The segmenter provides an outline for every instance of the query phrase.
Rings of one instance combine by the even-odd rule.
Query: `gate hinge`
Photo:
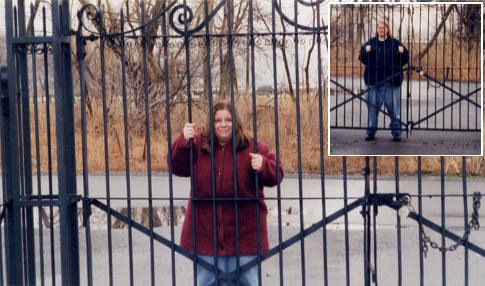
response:
[[[7,67],[5,66],[1,66],[3,67],[0,67],[0,102],[3,116],[6,117],[9,115],[9,110],[8,89],[8,78]]]

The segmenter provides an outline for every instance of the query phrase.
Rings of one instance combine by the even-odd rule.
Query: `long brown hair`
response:
[[[382,21],[378,21],[376,25],[376,29],[375,36],[378,37],[377,29],[380,24],[384,24],[387,29],[387,36],[388,38],[392,38],[392,33],[389,25],[387,21],[381,20]]]
[[[233,107],[230,100],[219,100],[214,103],[212,113],[213,114],[209,113],[205,127],[202,132],[202,137],[203,141],[202,148],[205,151],[209,153],[211,152],[211,142],[212,138],[210,132],[211,128],[210,124],[213,123],[216,112],[220,110],[228,110],[231,114],[235,123],[235,129],[233,125],[233,132],[236,131],[236,143],[235,141],[237,151],[241,150],[249,146],[253,138],[250,132],[246,129],[242,123],[241,119],[237,112],[235,107]],[[217,142],[217,140],[214,140],[214,146]]]

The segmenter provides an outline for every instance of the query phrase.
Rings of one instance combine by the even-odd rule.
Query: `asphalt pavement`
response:
[[[346,129],[331,129],[330,132],[329,154],[341,156],[357,156],[366,155],[370,156],[374,155],[379,156],[390,155],[394,156],[401,155],[429,156],[433,155],[456,156],[473,156],[482,154],[483,145],[481,132],[436,131],[427,131],[415,130],[409,134],[403,133],[401,142],[394,142],[390,130],[379,130],[374,141],[365,141],[365,129],[354,130]]]

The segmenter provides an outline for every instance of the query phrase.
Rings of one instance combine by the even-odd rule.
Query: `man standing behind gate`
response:
[[[359,60],[365,65],[364,78],[364,82],[366,86],[366,100],[368,111],[368,123],[365,141],[374,141],[377,128],[379,111],[384,103],[391,120],[389,127],[394,141],[401,141],[401,135],[402,131],[400,122],[401,104],[401,86],[403,79],[402,67],[408,63],[409,59],[409,53],[399,40],[393,38],[389,25],[386,21],[378,21],[376,28],[376,35],[360,48]]]

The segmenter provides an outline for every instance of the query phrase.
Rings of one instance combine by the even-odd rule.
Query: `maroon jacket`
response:
[[[211,155],[202,150],[202,137],[199,132],[193,139],[194,153],[193,159],[194,169],[194,176],[193,181],[195,198],[209,198],[205,200],[194,201],[193,206],[195,211],[196,253],[202,255],[214,255],[213,208],[211,179]],[[275,155],[270,152],[268,146],[258,141],[257,147],[258,153],[263,156],[263,164],[261,170],[257,172],[259,185],[260,229],[261,253],[268,251],[269,247],[267,227],[267,219],[268,210],[264,200],[263,186],[271,187],[277,185],[276,164]],[[236,256],[236,237],[235,200],[228,200],[216,200],[216,215],[218,256]],[[214,152],[215,198],[235,198],[234,187],[232,143],[223,146],[216,144]],[[254,255],[258,253],[256,223],[256,200],[240,200],[238,204],[239,250],[239,255]],[[237,198],[256,198],[255,181],[256,172],[252,169],[250,153],[254,151],[254,141],[248,147],[236,153],[237,167]],[[178,176],[190,177],[190,147],[186,144],[182,133],[172,144],[172,173]],[[191,201],[189,201],[182,229],[181,240],[181,247],[192,252],[192,210]],[[284,175],[283,169],[280,162],[280,181]]]

